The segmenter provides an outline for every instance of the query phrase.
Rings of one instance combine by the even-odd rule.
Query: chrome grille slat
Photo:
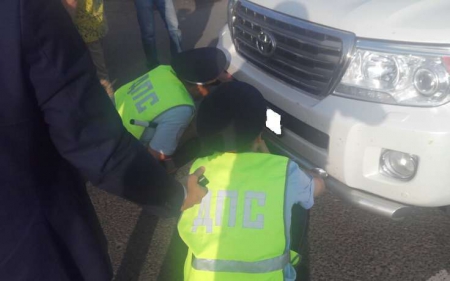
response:
[[[289,63],[283,60],[283,58],[277,55],[274,55],[273,59],[276,61],[285,65],[288,67],[292,68],[307,75],[311,75],[311,80],[317,80],[323,82],[329,82],[330,77],[329,73],[320,73],[316,70],[303,67],[294,62],[289,62]]]
[[[286,44],[278,42],[277,46],[281,49],[303,59],[309,60],[319,64],[326,64],[331,65],[333,69],[335,67],[333,66],[339,62],[339,58],[337,57],[330,56],[326,57],[326,55],[318,56],[311,56],[311,54],[298,49],[296,49]]]
[[[329,94],[343,74],[343,70],[347,62],[347,57],[351,53],[354,43],[354,34],[336,30],[291,17],[262,7],[245,0],[240,0],[234,10],[232,28],[232,34],[236,49],[239,53],[247,58],[252,63],[268,72],[279,79],[298,88],[316,97],[321,98]],[[262,42],[270,44],[271,50],[267,51],[266,47],[261,47]],[[268,36],[269,43],[261,40],[260,36]]]
[[[268,72],[274,74],[278,78],[295,86],[309,91],[310,93],[315,95],[319,94],[320,88],[320,83],[311,83],[311,81],[306,81],[303,79],[297,77],[293,77],[284,71],[279,69],[280,68],[272,65],[273,64],[268,64],[263,61],[254,61],[254,64],[264,69]],[[241,54],[248,58],[254,57],[254,54],[250,53],[245,49],[241,49]]]
[[[341,45],[339,42],[331,41],[325,41],[315,40],[311,38],[297,34],[289,30],[285,30],[280,27],[267,25],[265,28],[266,30],[271,31],[278,34],[282,34],[286,37],[296,40],[302,43],[313,45],[331,51],[341,52]],[[258,19],[254,19],[254,20],[238,10],[237,16],[238,16],[247,21],[253,22],[259,26],[264,26],[265,22]]]
[[[246,56],[250,58],[258,58],[260,62],[254,62],[260,65],[263,64],[267,68],[279,68],[281,67],[276,65],[279,64],[279,60],[270,60],[270,61],[263,57],[259,54],[257,49],[244,39],[238,37],[238,41],[245,44],[247,49],[251,49],[254,53],[249,53],[249,50],[243,50],[241,46],[241,53],[245,53]],[[309,86],[314,89],[314,91],[318,90],[319,88],[324,86],[328,83],[322,82],[316,79],[308,79],[302,78],[302,75],[297,74],[292,70],[287,72],[283,73],[283,77],[287,78],[290,80],[294,81],[298,80],[299,83],[305,86]],[[288,68],[293,68],[284,62],[282,62],[283,67]],[[303,74],[307,75],[306,73]]]
[[[333,64],[338,63],[339,59],[340,58],[336,57],[329,56],[326,58],[316,58],[309,53],[304,52],[301,50],[292,48],[288,44],[281,42],[277,41],[278,48],[283,50],[303,59],[310,61],[313,63],[320,65],[330,65],[328,69],[332,68],[333,70]],[[243,25],[238,23],[234,27],[256,38],[257,37],[259,33]],[[328,68],[326,67],[322,67],[323,69],[327,69]],[[314,67],[319,67],[320,69],[320,66],[316,66]]]
[[[242,43],[246,45],[247,47],[252,49],[257,52],[258,52],[258,50],[254,45],[252,42],[248,42],[248,40],[241,37],[235,39]]]
[[[296,69],[307,74],[315,75],[320,77],[323,79],[328,79],[333,73],[333,69],[329,69],[318,66],[318,64],[326,64],[324,63],[315,61],[305,57],[301,57],[296,55],[296,53],[290,53],[296,57],[292,58],[288,55],[279,54],[284,50],[282,47],[279,47],[280,51],[277,50],[274,55],[274,59],[278,61],[283,62],[283,58],[291,59],[288,62],[293,65],[291,67]],[[256,38],[258,35],[254,33],[250,30],[239,25],[236,25],[235,27],[246,33],[251,37]],[[248,42],[246,38],[246,45],[250,45],[254,42]],[[241,36],[236,39],[242,40]],[[332,67],[334,68],[332,64],[327,63]],[[302,59],[302,63],[298,61]],[[257,51],[256,46],[254,49]]]

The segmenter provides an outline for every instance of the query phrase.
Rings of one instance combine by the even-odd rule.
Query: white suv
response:
[[[273,145],[308,169],[323,168],[328,172],[327,185],[332,191],[360,207],[397,219],[404,217],[413,206],[437,207],[450,205],[450,56],[450,0],[378,0],[313,0],[251,0],[231,0],[229,4],[228,24],[221,33],[218,46],[228,54],[230,63],[228,70],[236,78],[256,86],[266,98],[269,108],[281,116],[282,132],[280,136],[268,131],[265,136]]]

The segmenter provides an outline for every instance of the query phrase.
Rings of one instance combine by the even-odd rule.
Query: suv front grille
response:
[[[285,15],[253,4],[245,0],[241,0],[236,4],[233,14],[232,33],[235,46],[237,51],[251,62],[277,78],[308,93],[318,97],[327,95],[342,73],[346,57],[353,45],[353,34],[324,27]]]

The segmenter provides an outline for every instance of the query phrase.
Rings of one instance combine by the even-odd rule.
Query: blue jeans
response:
[[[137,12],[137,16],[140,27],[142,42],[147,61],[147,66],[149,70],[154,68],[159,65],[157,53],[155,33],[155,27],[153,7],[155,5],[163,20],[169,32],[170,38],[170,48],[172,55],[181,52],[181,32],[178,27],[178,21],[175,9],[172,0],[135,0],[135,4]]]

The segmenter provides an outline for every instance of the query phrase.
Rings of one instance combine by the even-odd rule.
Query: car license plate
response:
[[[266,127],[275,134],[279,136],[283,135],[282,134],[281,115],[269,108],[268,108],[266,112],[267,118],[266,123]]]

